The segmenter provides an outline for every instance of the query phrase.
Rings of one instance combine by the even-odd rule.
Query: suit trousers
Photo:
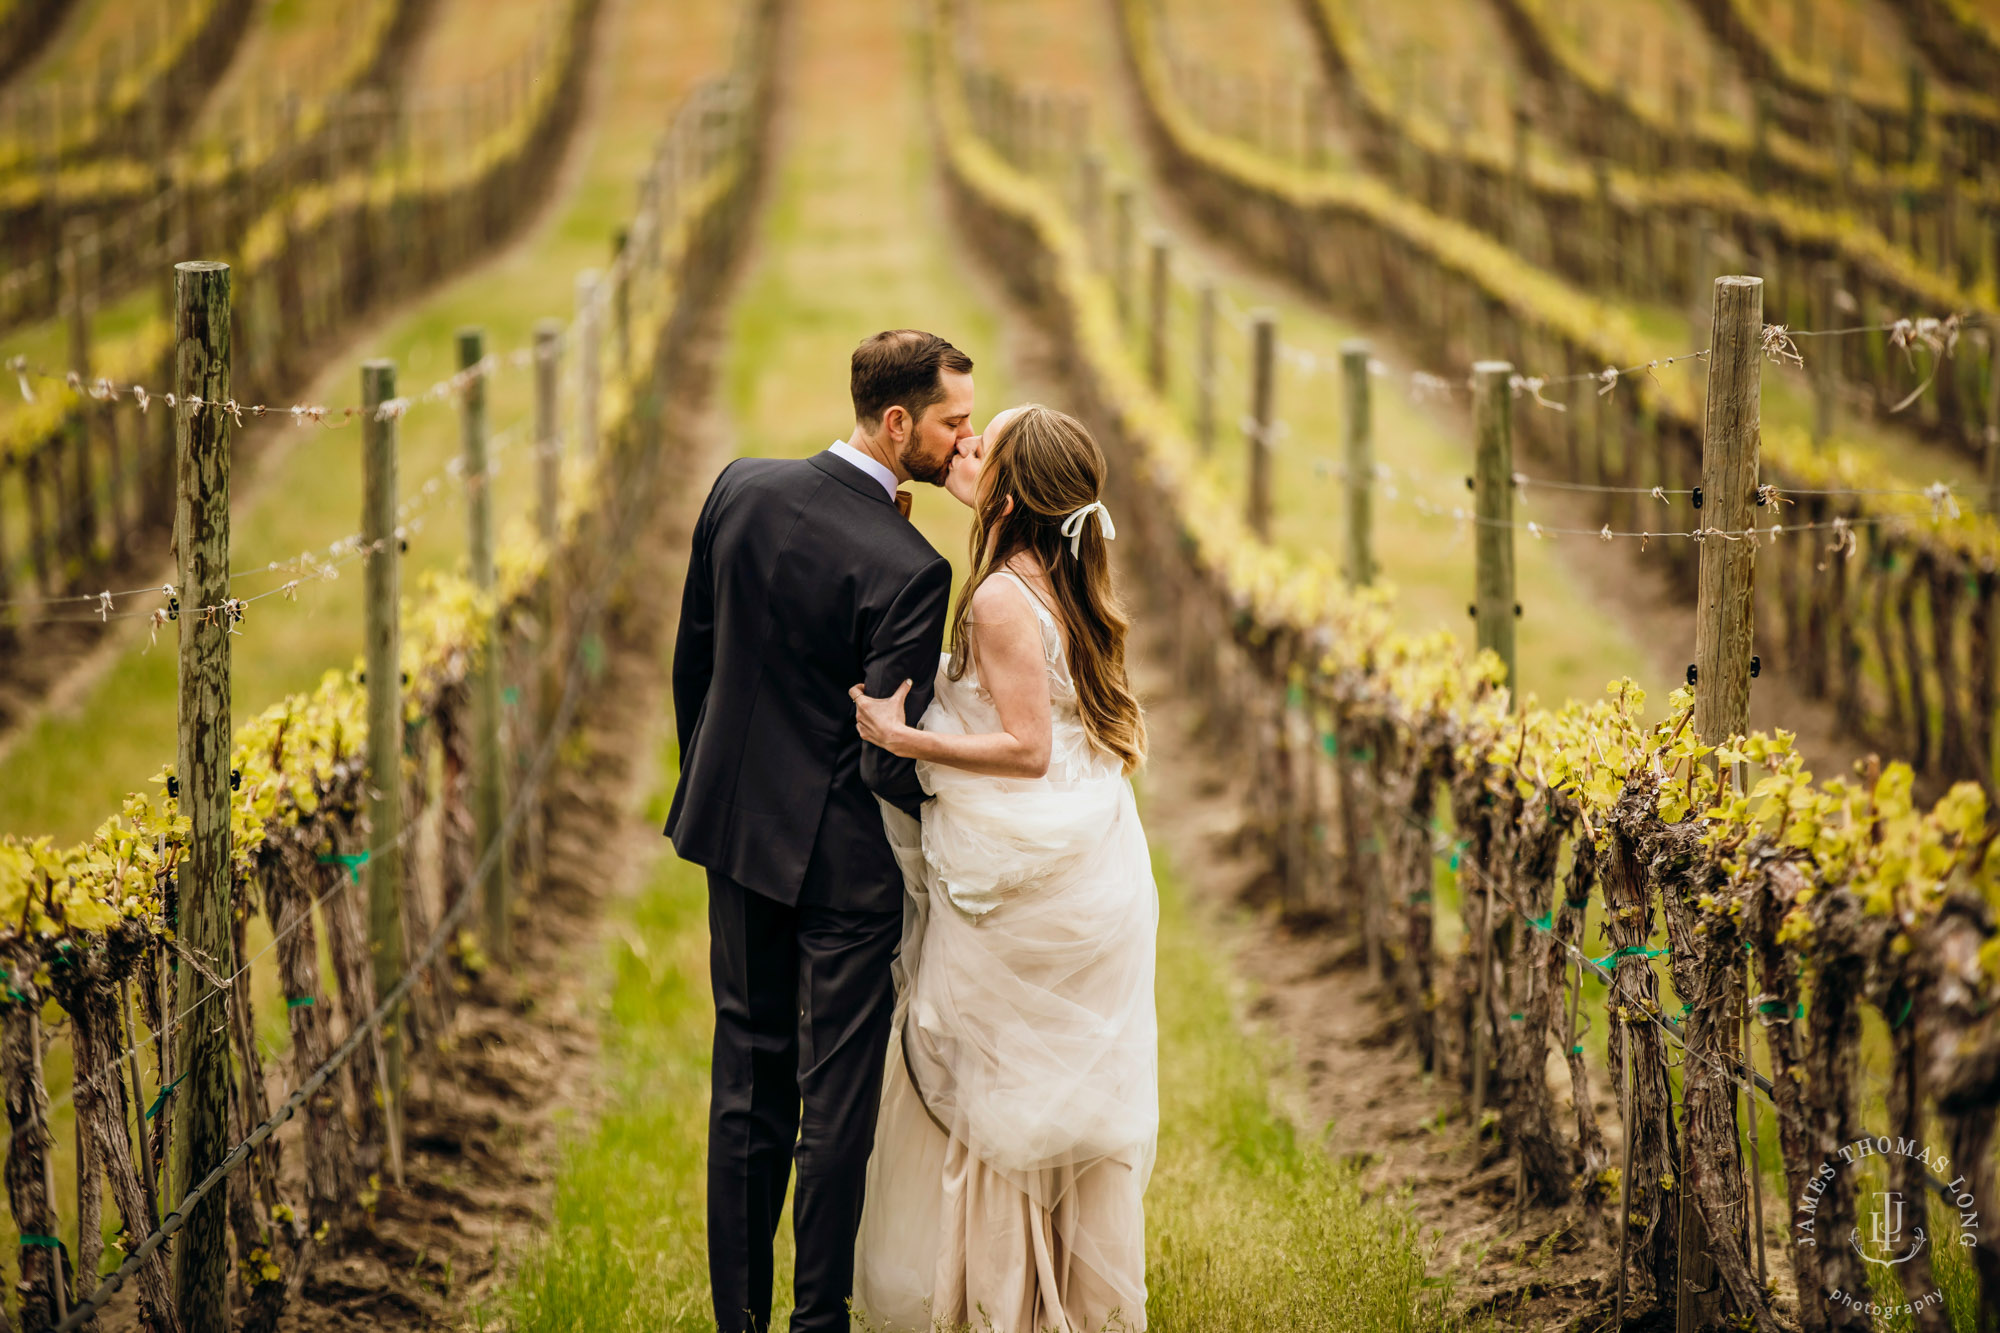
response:
[[[715,1011],[708,1173],[708,1240],[713,1297],[719,1333],[762,1333],[769,1325],[773,1283],[773,1245],[793,1167],[797,1167],[793,1333],[846,1333],[867,1162],[873,1146],[893,1004],[892,962],[901,939],[901,911],[853,911],[808,904],[788,906],[710,871],[711,976]]]

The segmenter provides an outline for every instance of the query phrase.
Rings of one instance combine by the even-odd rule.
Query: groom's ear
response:
[[[881,425],[882,434],[888,439],[898,441],[907,437],[911,427],[911,416],[907,409],[900,405],[889,405],[882,414]]]

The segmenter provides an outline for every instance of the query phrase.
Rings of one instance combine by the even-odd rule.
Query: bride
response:
[[[854,1307],[866,1327],[896,1331],[971,1328],[994,1333],[1092,1333],[1146,1328],[1142,1195],[1153,1163],[1158,1119],[1153,953],[1159,906],[1128,774],[1144,759],[1146,729],[1124,667],[1127,621],[1111,592],[1107,544],[1115,530],[1100,497],[1107,463],[1088,431],[1068,415],[1032,404],[1003,413],[954,465],[947,489],[975,511],[971,575],[958,603],[932,703],[915,729],[904,724],[903,690],[880,701],[853,690],[862,737],[916,763],[930,800],[919,823],[885,804],[885,819],[908,885],[892,1041],[858,1244]]]

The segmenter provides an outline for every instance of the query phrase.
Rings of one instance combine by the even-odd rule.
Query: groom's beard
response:
[[[906,445],[898,460],[912,480],[942,487],[948,478],[951,464],[956,455],[956,451],[939,460],[928,457],[918,451],[916,444],[912,442]]]

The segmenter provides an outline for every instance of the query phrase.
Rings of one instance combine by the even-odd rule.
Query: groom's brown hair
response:
[[[927,408],[943,399],[942,371],[969,373],[973,368],[972,358],[936,334],[910,329],[882,331],[862,341],[851,357],[851,391],[857,423],[878,425],[889,406],[902,406],[915,421]]]

